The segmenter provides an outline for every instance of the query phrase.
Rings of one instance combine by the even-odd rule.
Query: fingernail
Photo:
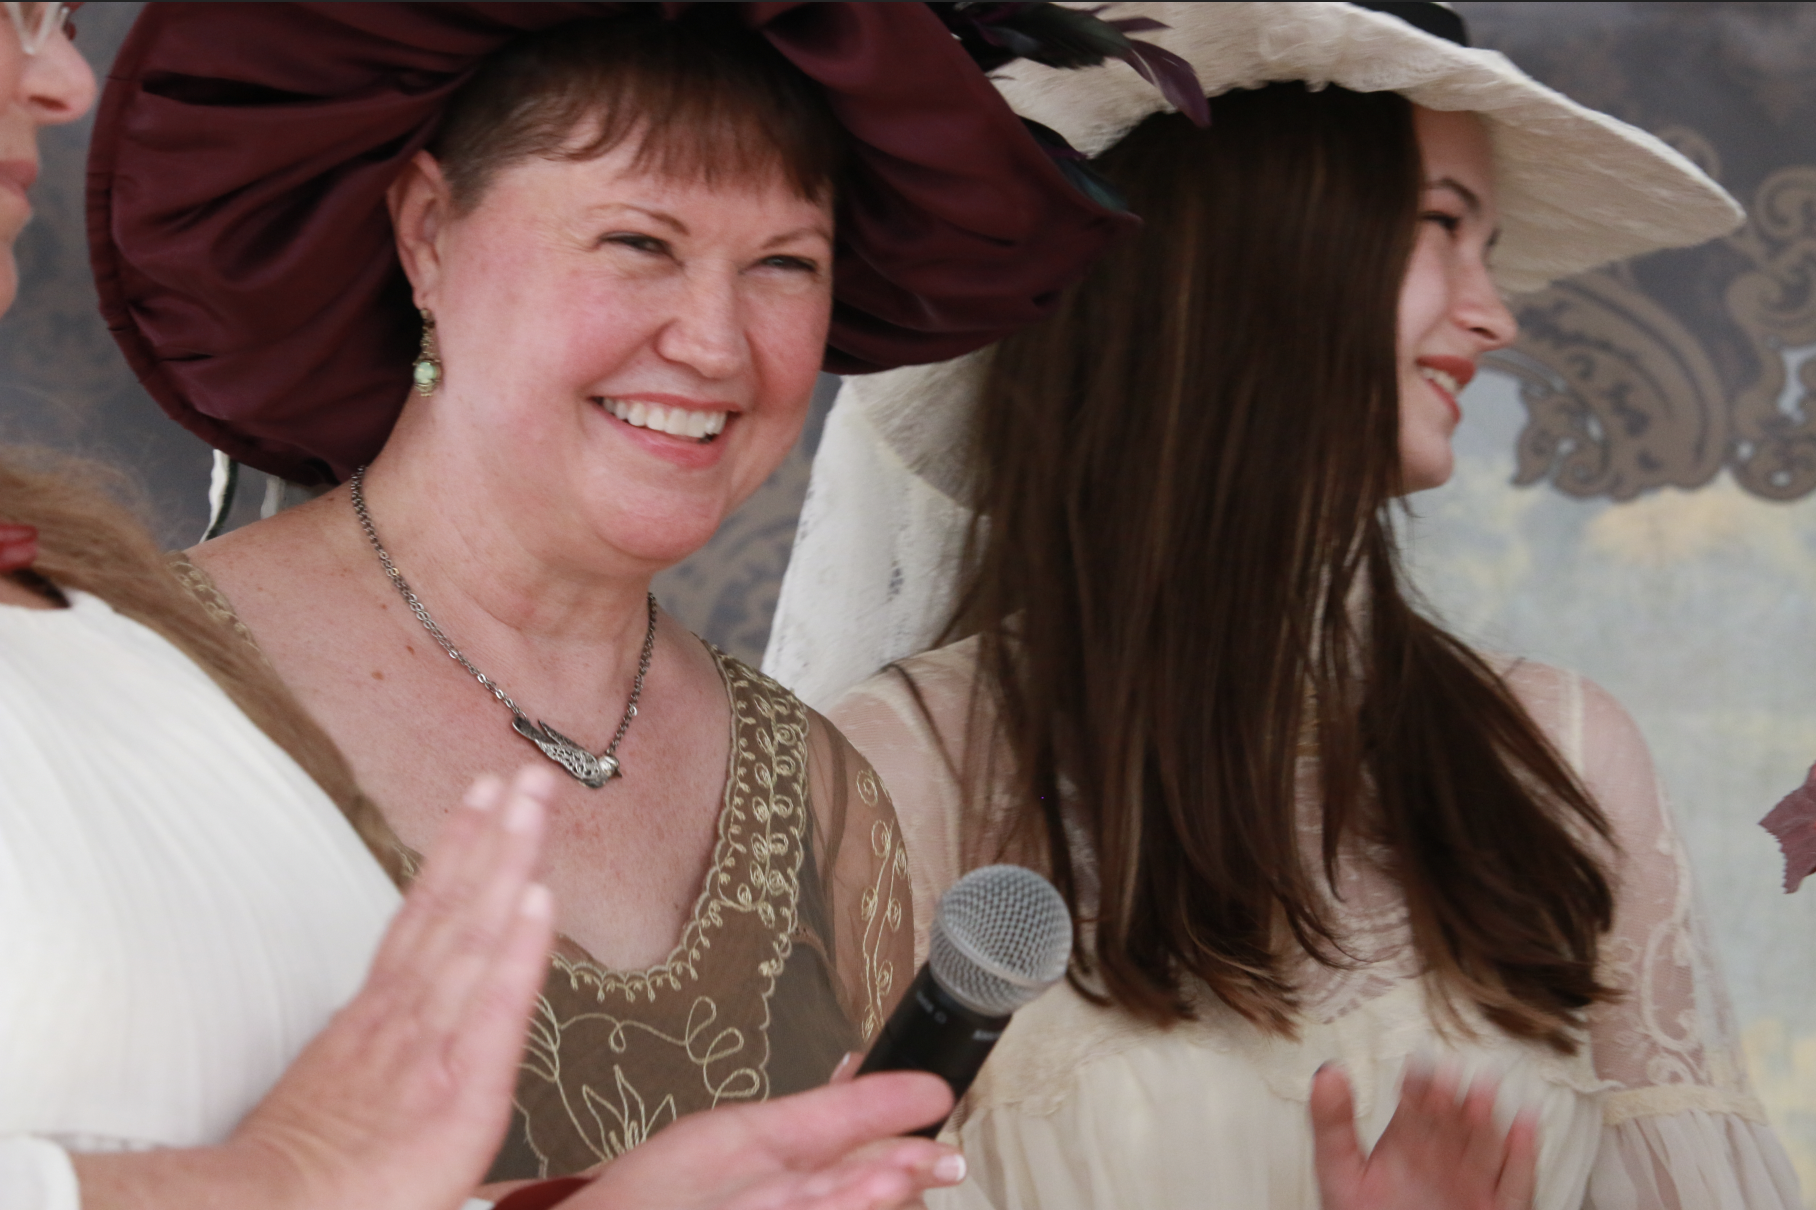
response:
[[[553,896],[548,887],[539,883],[533,883],[526,887],[520,900],[519,910],[522,915],[529,919],[550,920],[553,916]]]
[[[530,795],[539,799],[546,799],[552,796],[557,784],[554,772],[545,765],[530,765],[521,769],[516,776],[515,787],[519,793]]]
[[[832,1073],[832,1078],[835,1079],[845,1071],[852,1063],[857,1056],[857,1052],[846,1052],[837,1065]]]
[[[540,815],[542,808],[537,799],[521,794],[513,795],[505,819],[506,831],[522,834],[532,831]]]
[[[960,1153],[955,1152],[942,1157],[933,1167],[933,1175],[939,1181],[948,1185],[955,1185],[963,1181],[968,1169],[965,1157]]]
[[[471,784],[462,799],[463,805],[481,811],[489,810],[497,801],[503,782],[494,775],[487,774],[479,777]]]

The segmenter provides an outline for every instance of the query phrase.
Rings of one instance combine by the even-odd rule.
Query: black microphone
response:
[[[874,1043],[857,1074],[898,1070],[926,1071],[944,1078],[957,1098],[964,1095],[1016,1010],[1031,1002],[1065,974],[1072,944],[1071,916],[1062,897],[1042,876],[1018,865],[996,865],[979,868],[957,881],[940,899],[931,929],[929,958]],[[945,1118],[913,1133],[932,1139],[944,1125]]]

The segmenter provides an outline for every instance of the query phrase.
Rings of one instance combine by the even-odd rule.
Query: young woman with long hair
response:
[[[1622,255],[1718,235],[1738,214],[1718,188],[1659,143],[1540,88],[1498,57],[1459,46],[1460,21],[1437,5],[1127,5],[1174,27],[1154,40],[1190,60],[1214,96],[1209,127],[1135,103],[1114,74],[1065,82],[1025,69],[1001,84],[1020,111],[1067,134],[1146,224],[1065,295],[1053,317],[964,362],[851,390],[827,426],[800,544],[801,595],[786,588],[770,671],[826,675],[812,657],[895,659],[917,608],[945,646],[895,662],[828,709],[889,784],[902,819],[921,909],[971,866],[1006,859],[1047,871],[1074,907],[1078,940],[1068,984],[1018,1016],[960,1115],[975,1179],[953,1195],[964,1205],[1162,1207],[1216,1192],[1231,1206],[1294,1207],[1316,1204],[1307,1098],[1320,1065],[1340,1061],[1354,1086],[1364,1135],[1382,1129],[1403,1073],[1433,1059],[1505,1075],[1505,1107],[1524,1102],[1540,1121],[1538,1206],[1795,1206],[1796,1183],[1746,1083],[1719,980],[1699,943],[1685,863],[1638,731],[1613,699],[1570,673],[1475,652],[1419,610],[1399,564],[1394,527],[1402,498],[1448,479],[1459,388],[1516,330],[1499,293]],[[863,525],[895,572],[867,614],[838,595],[838,536]],[[859,477],[876,484],[867,500],[838,492]],[[792,681],[809,701],[835,687]]]

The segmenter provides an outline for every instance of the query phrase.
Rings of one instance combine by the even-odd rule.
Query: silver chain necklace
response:
[[[446,652],[513,714],[512,730],[535,745],[544,755],[589,788],[599,788],[622,773],[616,752],[638,710],[638,703],[652,657],[658,606],[653,593],[648,594],[648,624],[627,708],[608,747],[597,756],[540,721],[533,723],[497,683],[475,667],[449,640],[404,579],[380,541],[363,497],[363,477],[367,467],[361,466],[349,479],[353,509],[386,573],[416,618]]]

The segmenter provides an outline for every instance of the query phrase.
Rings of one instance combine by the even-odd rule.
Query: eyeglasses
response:
[[[73,10],[80,5],[70,3],[16,2],[0,3],[11,20],[26,55],[37,55],[59,30],[72,39],[75,33],[72,17]]]

